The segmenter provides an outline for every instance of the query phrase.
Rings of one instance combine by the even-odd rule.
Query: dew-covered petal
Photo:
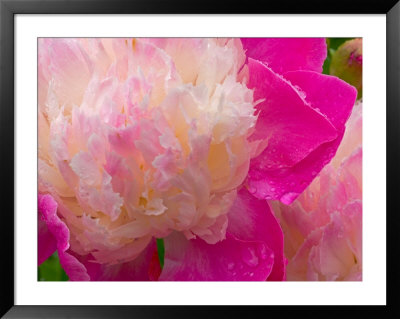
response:
[[[305,100],[310,104],[313,109],[322,114],[339,130],[343,128],[350,115],[357,97],[357,91],[355,88],[339,78],[311,71],[294,71],[285,73],[284,77],[288,80],[296,87],[305,94]]]
[[[254,90],[254,99],[263,101],[257,105],[259,112],[255,133],[250,137],[252,141],[264,141],[266,145],[265,149],[255,158],[251,161],[248,182],[251,192],[259,198],[272,199],[280,199],[286,203],[292,202],[305,188],[312,180],[323,166],[332,158],[341,138],[341,134],[325,115],[319,112],[307,101],[302,91],[261,63],[249,58],[250,79],[249,84]],[[309,158],[313,154],[311,163]]]
[[[267,201],[258,199],[251,195],[247,189],[243,187],[238,193],[238,195],[228,215],[229,221],[227,233],[232,235],[241,240],[254,240],[264,242],[267,248],[274,252],[274,263],[272,271],[267,280],[274,281],[279,281],[284,279],[285,273],[285,258],[283,252],[283,235],[282,230]],[[262,252],[260,251],[261,257]]]
[[[246,57],[258,60],[266,64],[276,72],[282,74],[288,71],[301,70],[308,70],[322,72],[322,67],[327,54],[327,48],[325,38],[241,38],[243,47],[246,51]]]
[[[240,240],[228,234],[226,239],[213,245],[208,244],[201,239],[196,239],[188,240],[180,233],[175,232],[164,239],[165,247],[165,255],[164,266],[159,280],[164,281],[261,281],[266,280],[272,269],[274,258],[274,254],[263,241],[250,241]]]

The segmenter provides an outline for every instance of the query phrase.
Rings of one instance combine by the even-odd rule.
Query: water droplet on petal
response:
[[[258,245],[258,253],[260,256],[262,260],[263,260],[267,259],[268,255],[267,253],[267,249],[264,243]]]
[[[291,192],[284,194],[281,198],[280,200],[285,204],[290,204],[299,194],[294,192]]]
[[[228,264],[228,270],[233,270],[235,266],[235,263],[232,262]]]
[[[249,189],[248,189],[251,194],[252,194],[256,193],[257,189],[254,187],[249,187]]]
[[[259,261],[259,259],[256,254],[254,249],[250,247],[246,248],[248,249],[243,249],[242,252],[242,258],[245,263],[249,266],[251,267],[255,267],[258,265]]]

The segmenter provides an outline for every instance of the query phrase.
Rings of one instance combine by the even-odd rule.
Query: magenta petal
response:
[[[70,281],[90,281],[90,277],[88,276],[87,271],[84,265],[75,257],[69,253],[68,252],[58,251],[59,260],[62,267],[65,271],[68,276]]]
[[[325,143],[309,154],[306,158],[290,168],[277,169],[273,171],[264,170],[255,164],[250,171],[248,182],[250,189],[255,195],[260,198],[277,199],[287,205],[291,204],[307,187],[322,169],[333,157],[343,137],[343,133],[332,142]],[[256,159],[262,162],[263,153]]]
[[[95,281],[150,281],[149,272],[151,259],[156,249],[156,244],[154,239],[152,239],[148,246],[144,249],[140,255],[132,261],[128,262],[111,265],[94,263],[90,260],[95,260],[91,255],[79,258],[85,266],[90,277],[90,280]]]
[[[238,193],[238,196],[228,215],[229,221],[227,232],[242,240],[255,240],[264,242],[268,248],[272,250],[274,254],[274,262],[272,271],[267,280],[270,281],[280,281],[285,279],[285,266],[286,262],[283,251],[283,247],[284,243],[282,230],[267,201],[258,199],[253,196],[243,187]]]
[[[306,94],[305,98],[315,110],[325,115],[336,128],[341,131],[350,115],[354,105],[357,95],[357,91],[355,88],[339,78],[310,71],[296,71],[292,72],[284,73],[284,77],[294,85],[300,87],[302,91]]]
[[[320,171],[334,156],[344,132],[344,125],[350,114],[356,98],[356,91],[353,87],[334,77],[324,75],[309,71],[298,71],[286,73],[288,80],[276,74],[270,69],[259,62],[249,59],[250,79],[250,84],[255,90],[255,99],[266,99],[258,105],[260,112],[255,131],[251,139],[256,140],[264,139],[268,140],[268,145],[257,158],[252,160],[248,177],[248,183],[250,191],[259,198],[270,199],[278,199],[289,205],[310,183]]]
[[[74,256],[70,255],[67,251],[69,248],[69,230],[65,224],[57,215],[57,203],[51,195],[46,195],[38,194],[38,211],[46,225],[48,230],[52,235],[55,241],[61,265],[71,281],[78,280],[90,280],[85,268]],[[39,256],[41,256],[41,248],[39,248]],[[44,227],[44,225],[39,225],[39,227]]]
[[[285,260],[283,254],[283,233],[267,202],[253,197],[246,189],[242,188],[238,193],[238,197],[228,215],[229,220],[226,239],[213,245],[207,244],[202,239],[188,240],[182,235],[175,233],[165,238],[165,263],[159,280],[188,280],[195,281],[199,280],[216,281],[285,280]]]
[[[67,227],[60,219],[57,215],[57,207],[58,207],[57,203],[51,195],[43,195],[39,194],[38,199],[39,197],[39,203],[38,205],[39,211],[42,215],[45,222],[49,230],[52,234],[56,240],[57,244],[57,249],[64,251],[69,248],[69,231]]]
[[[334,126],[323,115],[316,111],[304,100],[299,91],[283,78],[275,73],[269,68],[258,61],[249,58],[249,68],[250,74],[249,87],[254,89],[254,99],[263,101],[256,106],[259,112],[255,133],[251,136],[251,140],[268,140],[268,147],[263,151],[269,155],[263,163],[269,169],[289,167],[301,160],[309,153],[323,143],[334,140],[337,136],[337,132]]]
[[[39,208],[38,215],[38,265],[40,265],[46,260],[54,253],[57,248],[57,244],[56,240],[48,228],[45,221],[44,222],[42,212]]]
[[[308,70],[322,72],[322,67],[327,54],[326,42],[324,38],[242,38],[241,40],[246,53],[247,57],[259,60],[266,64],[276,72],[282,74],[289,71],[300,70]]]
[[[259,156],[251,161],[248,182],[252,193],[259,198],[268,199],[278,199],[288,191],[285,189],[295,185],[275,185],[276,182],[280,183],[281,179],[290,176],[293,166],[301,161],[322,144],[335,140],[337,136],[337,130],[323,115],[313,109],[302,97],[299,91],[283,78],[261,63],[249,58],[249,65],[250,77],[249,86],[254,89],[254,99],[263,101],[257,105],[259,113],[255,131],[250,140],[268,140],[268,145]],[[300,181],[293,180],[295,184]]]
[[[272,251],[261,241],[246,241],[240,240],[228,234],[226,239],[215,244],[208,244],[201,239],[188,240],[180,233],[175,232],[164,239],[165,247],[165,256],[164,267],[159,279],[161,281],[262,281],[266,280],[272,269],[274,257]]]

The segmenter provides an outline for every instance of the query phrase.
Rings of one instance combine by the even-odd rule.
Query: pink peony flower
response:
[[[340,142],[357,93],[355,89],[337,78],[320,74],[326,54],[325,39],[39,39],[39,194],[39,212],[39,264],[57,247],[62,265],[71,280],[282,280],[285,276],[282,231],[265,199],[279,199],[286,204],[292,202],[332,158]],[[155,238],[165,238],[165,262],[162,271],[154,265],[156,253]]]
[[[346,280],[351,281],[362,280],[362,143],[362,103],[357,101],[347,125],[347,129],[342,142],[332,162],[324,168],[320,174],[297,200],[289,206],[284,205],[277,202],[273,203],[274,210],[279,218],[285,235],[285,254],[289,261],[287,268],[287,280]]]

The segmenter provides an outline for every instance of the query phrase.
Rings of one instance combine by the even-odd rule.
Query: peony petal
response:
[[[259,60],[266,64],[276,72],[283,74],[284,72],[298,70],[308,70],[322,72],[322,67],[327,54],[327,48],[325,38],[241,38],[247,57]]]
[[[315,110],[326,116],[329,120],[338,130],[343,128],[350,115],[357,97],[357,91],[355,88],[339,78],[310,71],[296,71],[292,72],[284,73],[284,77],[292,83],[292,85],[300,87],[305,94],[305,98]]]
[[[40,265],[52,255],[57,248],[57,243],[54,237],[47,227],[46,223],[43,219],[43,216],[41,210],[39,210],[38,215],[38,265]]]
[[[295,255],[289,262],[287,266],[287,281],[308,281],[312,276],[314,281],[318,279],[318,275],[309,264],[309,257],[312,251],[316,249],[315,247],[317,246],[321,239],[323,230],[319,228],[310,233],[310,234],[304,241],[302,245],[298,249]]]
[[[254,280],[285,280],[285,259],[283,255],[283,236],[280,226],[271,211],[267,202],[254,197],[243,187],[239,192],[237,198],[228,214],[229,221],[226,239],[210,246],[200,239],[187,240],[181,235],[174,233],[165,238],[165,263],[159,280],[207,280],[211,281],[220,280],[234,281],[239,280],[245,281]]]
[[[56,240],[57,242],[57,248],[64,251],[69,248],[69,231],[65,224],[61,221],[57,215],[57,207],[58,207],[57,203],[51,195],[43,195],[39,194],[38,207],[40,214],[42,214],[44,220],[49,230]]]
[[[334,140],[337,136],[336,128],[321,114],[313,109],[304,99],[301,93],[289,82],[275,73],[268,67],[257,61],[249,59],[250,78],[249,87],[255,89],[253,99],[263,101],[257,105],[259,113],[255,131],[250,140],[255,140],[268,139],[268,145],[264,152],[269,154],[264,164],[269,168],[289,167],[301,160],[309,153],[323,143]]]
[[[38,194],[38,207],[39,213],[42,217],[49,231],[55,240],[61,265],[71,281],[80,280],[90,280],[89,276],[87,275],[85,267],[73,256],[66,251],[69,249],[69,230],[65,224],[57,215],[57,203],[51,195],[46,195]],[[39,248],[39,257],[41,254],[41,248]]]
[[[355,265],[357,259],[349,244],[349,240],[348,240],[345,227],[346,227],[345,221],[337,211],[331,215],[332,222],[325,227],[320,244],[320,272],[326,276],[326,280],[330,281],[333,280],[342,279],[347,275],[349,270]]]
[[[249,175],[249,181],[250,191],[259,198],[272,199],[279,199],[290,190],[291,185],[286,185],[289,180],[282,181],[292,175],[293,166],[301,161],[322,144],[333,141],[338,137],[337,130],[323,115],[313,109],[304,99],[299,91],[283,78],[261,63],[249,58],[250,79],[249,83],[250,87],[255,89],[254,94],[255,100],[263,100],[258,104],[259,114],[255,132],[251,137],[252,141],[267,140],[267,146],[258,157],[251,161]],[[290,181],[296,184],[300,181],[295,179]]]
[[[269,171],[264,169],[260,166],[265,154],[261,154],[252,164],[248,177],[249,190],[258,198],[273,199],[278,199],[283,203],[289,205],[301,194],[317,175],[321,170],[333,157],[341,141],[343,135],[341,135],[333,141],[325,143],[309,154],[306,158],[290,168],[282,168]]]
[[[232,207],[228,215],[229,221],[227,233],[243,240],[250,241],[254,240],[264,242],[268,248],[272,250],[274,254],[274,262],[272,271],[267,280],[272,281],[280,281],[284,279],[285,273],[285,258],[283,252],[283,235],[282,230],[267,201],[257,199],[249,193],[247,189],[243,188],[238,192],[237,198]]]
[[[88,276],[87,271],[84,265],[75,257],[69,253],[67,252],[60,252],[59,250],[58,254],[61,266],[65,271],[68,276],[70,281],[89,281],[90,277]]]
[[[201,239],[188,240],[180,233],[175,232],[164,239],[165,249],[165,255],[164,266],[159,280],[164,281],[253,281],[266,280],[272,269],[274,257],[272,251],[261,241],[246,241],[240,240],[230,235],[224,240],[212,245],[208,244]]]
[[[271,69],[249,58],[250,80],[250,85],[255,88],[255,99],[266,99],[258,105],[260,112],[255,132],[250,139],[257,140],[264,139],[268,140],[268,144],[258,157],[252,160],[249,173],[248,184],[252,193],[259,198],[272,199],[280,199],[284,204],[289,204],[306,188],[325,165],[333,158],[344,133],[344,125],[350,114],[356,98],[356,91],[353,87],[334,77],[323,75],[309,71],[299,71],[286,73],[288,80],[277,75]]]
[[[130,262],[120,263],[112,265],[108,264],[101,264],[93,262],[94,258],[90,255],[83,257],[78,257],[85,266],[91,281],[148,281],[154,278],[150,273],[150,267],[153,255],[157,252],[156,244],[154,238],[139,256]]]
[[[55,39],[48,38],[39,42],[39,51],[43,51],[47,53],[49,60],[42,59],[40,67],[48,72],[49,81],[54,81],[54,90],[58,98],[59,105],[64,105],[68,108],[75,104],[80,105],[84,94],[84,90],[88,83],[92,72],[92,63],[87,54],[80,45],[77,40],[73,39],[53,38]]]

